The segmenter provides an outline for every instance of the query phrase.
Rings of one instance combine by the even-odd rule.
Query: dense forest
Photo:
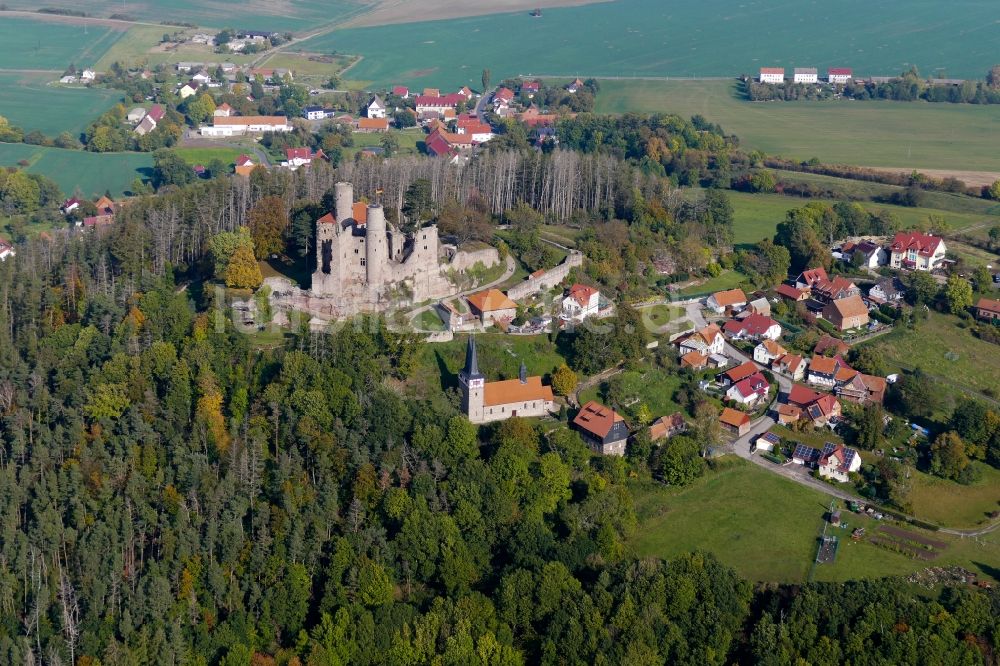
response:
[[[259,347],[219,314],[213,290],[203,287],[211,268],[205,251],[216,234],[246,226],[267,238],[259,210],[280,209],[286,248],[308,255],[313,212],[324,207],[333,180],[348,177],[369,197],[379,185],[402,212],[421,178],[434,201],[486,216],[480,201],[539,199],[535,205],[558,220],[560,206],[545,203],[545,174],[572,167],[573,193],[552,195],[576,215],[599,200],[584,244],[613,250],[594,264],[625,274],[648,247],[699,237],[726,245],[732,211],[721,192],[696,202],[673,202],[662,182],[612,155],[597,152],[560,158],[499,153],[459,176],[421,159],[304,172],[166,186],[158,196],[134,200],[105,233],[52,233],[23,241],[16,257],[0,264],[0,497],[0,661],[22,664],[313,664],[787,664],[993,664],[1000,641],[1000,593],[963,587],[919,594],[900,581],[757,587],[702,551],[665,561],[636,559],[627,544],[639,528],[627,480],[645,469],[633,458],[598,458],[567,428],[548,429],[515,419],[477,430],[460,413],[454,387],[417,392],[409,383],[420,342],[369,317],[329,334],[294,330],[283,346]],[[765,275],[790,261],[764,242],[741,259]],[[515,233],[529,252],[533,220],[524,206],[510,205]],[[573,344],[582,370],[595,371],[617,360],[588,352],[582,335]],[[503,167],[511,181],[489,180]]]

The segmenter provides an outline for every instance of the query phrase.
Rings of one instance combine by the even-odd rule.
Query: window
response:
[[[360,253],[359,252],[359,251],[356,247],[354,250],[355,255],[356,254]]]
[[[360,263],[362,267],[366,266],[366,260],[365,258],[361,258]]]

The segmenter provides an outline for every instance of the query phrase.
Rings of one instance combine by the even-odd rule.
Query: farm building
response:
[[[793,74],[793,83],[810,84],[814,84],[818,82],[817,68],[795,68]]]

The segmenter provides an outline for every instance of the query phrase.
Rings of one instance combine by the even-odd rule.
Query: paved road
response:
[[[484,90],[479,99],[475,108],[475,113],[478,118],[482,118],[486,107],[496,88],[492,88],[489,90]]]

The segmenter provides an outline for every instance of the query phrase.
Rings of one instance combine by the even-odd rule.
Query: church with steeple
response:
[[[465,365],[458,375],[462,394],[464,410],[471,423],[480,424],[503,420],[516,416],[521,417],[543,416],[557,411],[551,386],[543,385],[540,376],[528,376],[526,367],[522,360],[518,379],[487,382],[479,370],[475,336],[469,336]]]

